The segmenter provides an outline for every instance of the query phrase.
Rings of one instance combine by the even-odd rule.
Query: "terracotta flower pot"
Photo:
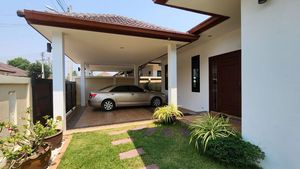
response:
[[[13,167],[13,168],[22,169],[44,169],[48,167],[51,156],[51,150],[50,145],[47,144],[43,147],[39,148],[38,152],[35,154],[31,156],[26,159],[20,164],[16,163]],[[3,168],[8,168],[8,166],[7,166]]]
[[[52,150],[57,148],[61,146],[63,134],[63,131],[58,129],[56,134],[52,136],[47,137],[43,140],[46,142],[50,144]]]

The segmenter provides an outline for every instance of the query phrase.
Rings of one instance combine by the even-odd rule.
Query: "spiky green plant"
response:
[[[199,143],[203,148],[203,152],[205,152],[209,141],[211,140],[215,140],[217,138],[227,137],[231,135],[236,135],[236,133],[232,128],[228,118],[226,119],[222,117],[214,116],[208,114],[204,116],[199,118],[193,123],[189,126],[189,127],[191,131],[190,144],[194,141],[195,142],[195,146],[198,150],[199,148]]]
[[[158,121],[165,124],[169,124],[174,123],[177,117],[182,117],[183,115],[184,114],[180,111],[179,111],[177,106],[173,105],[167,105],[167,106],[156,108],[155,113],[154,111],[153,117],[154,119],[158,119]]]

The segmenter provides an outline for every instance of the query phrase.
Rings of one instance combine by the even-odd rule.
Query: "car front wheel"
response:
[[[113,101],[111,100],[104,100],[102,103],[101,108],[105,111],[110,111],[114,109],[115,107],[115,105]]]

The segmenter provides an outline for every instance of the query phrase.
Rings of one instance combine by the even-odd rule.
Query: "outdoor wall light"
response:
[[[258,0],[259,5],[260,4],[263,4],[267,2],[267,0]]]
[[[50,53],[51,53],[52,49],[52,47],[51,43],[47,43],[47,52]]]

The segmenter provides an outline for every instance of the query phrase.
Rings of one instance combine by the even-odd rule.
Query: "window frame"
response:
[[[199,93],[200,91],[200,55],[196,55],[196,56],[191,57],[191,84],[192,92],[196,92]],[[193,81],[195,80],[196,82]],[[196,83],[195,85],[193,84]]]

